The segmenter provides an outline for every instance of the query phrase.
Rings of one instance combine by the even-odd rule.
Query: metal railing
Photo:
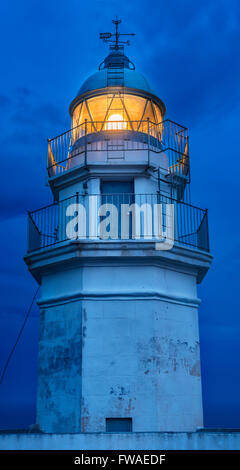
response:
[[[168,120],[163,121],[157,124],[149,120],[133,121],[87,121],[48,141],[47,166],[48,176],[51,177],[59,175],[73,168],[83,164],[87,165],[89,153],[101,151],[109,152],[114,151],[128,152],[132,150],[150,150],[156,153],[167,152],[168,162],[168,171],[171,176],[177,175],[189,179],[189,141],[187,129],[172,121]]]
[[[81,239],[85,240],[90,239],[97,240],[106,239],[106,236],[102,237],[100,227],[102,219],[100,207],[106,203],[105,210],[110,203],[117,208],[119,216],[117,220],[118,228],[113,237],[111,231],[109,234],[109,239],[118,239],[122,240],[131,239],[151,239],[158,241],[155,236],[154,227],[154,220],[148,220],[148,233],[146,230],[144,205],[150,206],[150,212],[153,216],[155,205],[161,205],[162,209],[162,228],[164,233],[168,228],[168,219],[167,208],[170,203],[174,209],[174,224],[173,241],[178,244],[191,247],[202,250],[209,251],[208,221],[207,210],[176,200],[164,195],[158,194],[114,194],[82,195],[77,193],[76,195],[61,201],[29,213],[28,218],[28,251],[30,252],[43,249],[50,246],[60,244],[73,239]],[[121,206],[126,204],[129,216],[133,202],[140,208],[141,217],[137,237],[134,228],[135,220],[133,210],[130,216],[130,222],[128,236],[123,236],[121,228],[122,221],[121,216]]]

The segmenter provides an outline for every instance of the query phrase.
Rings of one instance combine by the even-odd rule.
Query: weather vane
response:
[[[118,50],[120,46],[128,45],[130,44],[129,40],[125,41],[119,40],[120,35],[121,36],[135,36],[135,33],[120,33],[118,29],[118,27],[121,22],[121,20],[116,17],[116,19],[111,22],[115,25],[116,31],[115,33],[106,32],[104,33],[100,33],[100,40],[101,38],[104,42],[111,43],[110,48]]]

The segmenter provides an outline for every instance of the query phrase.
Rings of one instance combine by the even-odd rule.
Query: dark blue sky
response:
[[[54,136],[69,128],[68,106],[84,79],[94,71],[107,53],[107,48],[98,39],[99,32],[112,30],[111,20],[117,15],[123,20],[122,31],[137,33],[127,53],[135,63],[137,69],[146,75],[167,108],[167,117],[189,128],[193,203],[209,210],[211,248],[214,258],[212,267],[199,289],[202,304],[199,311],[205,425],[213,427],[240,427],[240,385],[239,250],[239,176],[240,168],[239,147],[240,75],[240,4],[238,0],[203,0],[196,2],[189,0],[135,0],[82,2],[75,0],[34,0],[0,2],[1,73],[0,77],[1,169],[0,202],[1,206],[0,231],[2,251],[0,275],[1,297],[0,324],[0,368],[2,368],[18,332],[36,287],[22,259],[26,249],[26,211],[35,209],[51,201],[50,191],[45,185],[46,138]],[[35,306],[7,373],[4,382],[0,387],[0,428],[22,428],[35,422],[35,406],[37,371],[38,312]]]

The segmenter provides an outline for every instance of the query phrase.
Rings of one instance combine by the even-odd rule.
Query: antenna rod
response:
[[[116,49],[118,49],[119,37],[118,26],[121,22],[121,20],[118,20],[117,16],[116,19],[117,20],[112,20],[112,23],[115,24],[116,28],[116,34],[115,32],[116,40]]]

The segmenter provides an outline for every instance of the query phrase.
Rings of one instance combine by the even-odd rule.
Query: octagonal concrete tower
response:
[[[56,433],[146,431],[194,431],[203,425],[198,318],[197,283],[201,282],[210,265],[207,222],[207,211],[191,205],[189,197],[190,173],[187,129],[169,120],[164,120],[165,106],[125,54],[117,32],[108,55],[97,72],[85,81],[70,106],[71,129],[48,142],[47,178],[55,201],[52,205],[29,213],[29,227],[28,252],[25,259],[32,274],[41,286],[38,388],[37,405],[37,422],[43,432]],[[171,213],[172,217],[170,241],[167,232]],[[161,231],[155,231],[156,221],[154,216],[162,210],[156,222]],[[128,223],[122,219],[122,205],[126,209],[125,213]],[[107,41],[115,35],[108,34],[102,37]]]

